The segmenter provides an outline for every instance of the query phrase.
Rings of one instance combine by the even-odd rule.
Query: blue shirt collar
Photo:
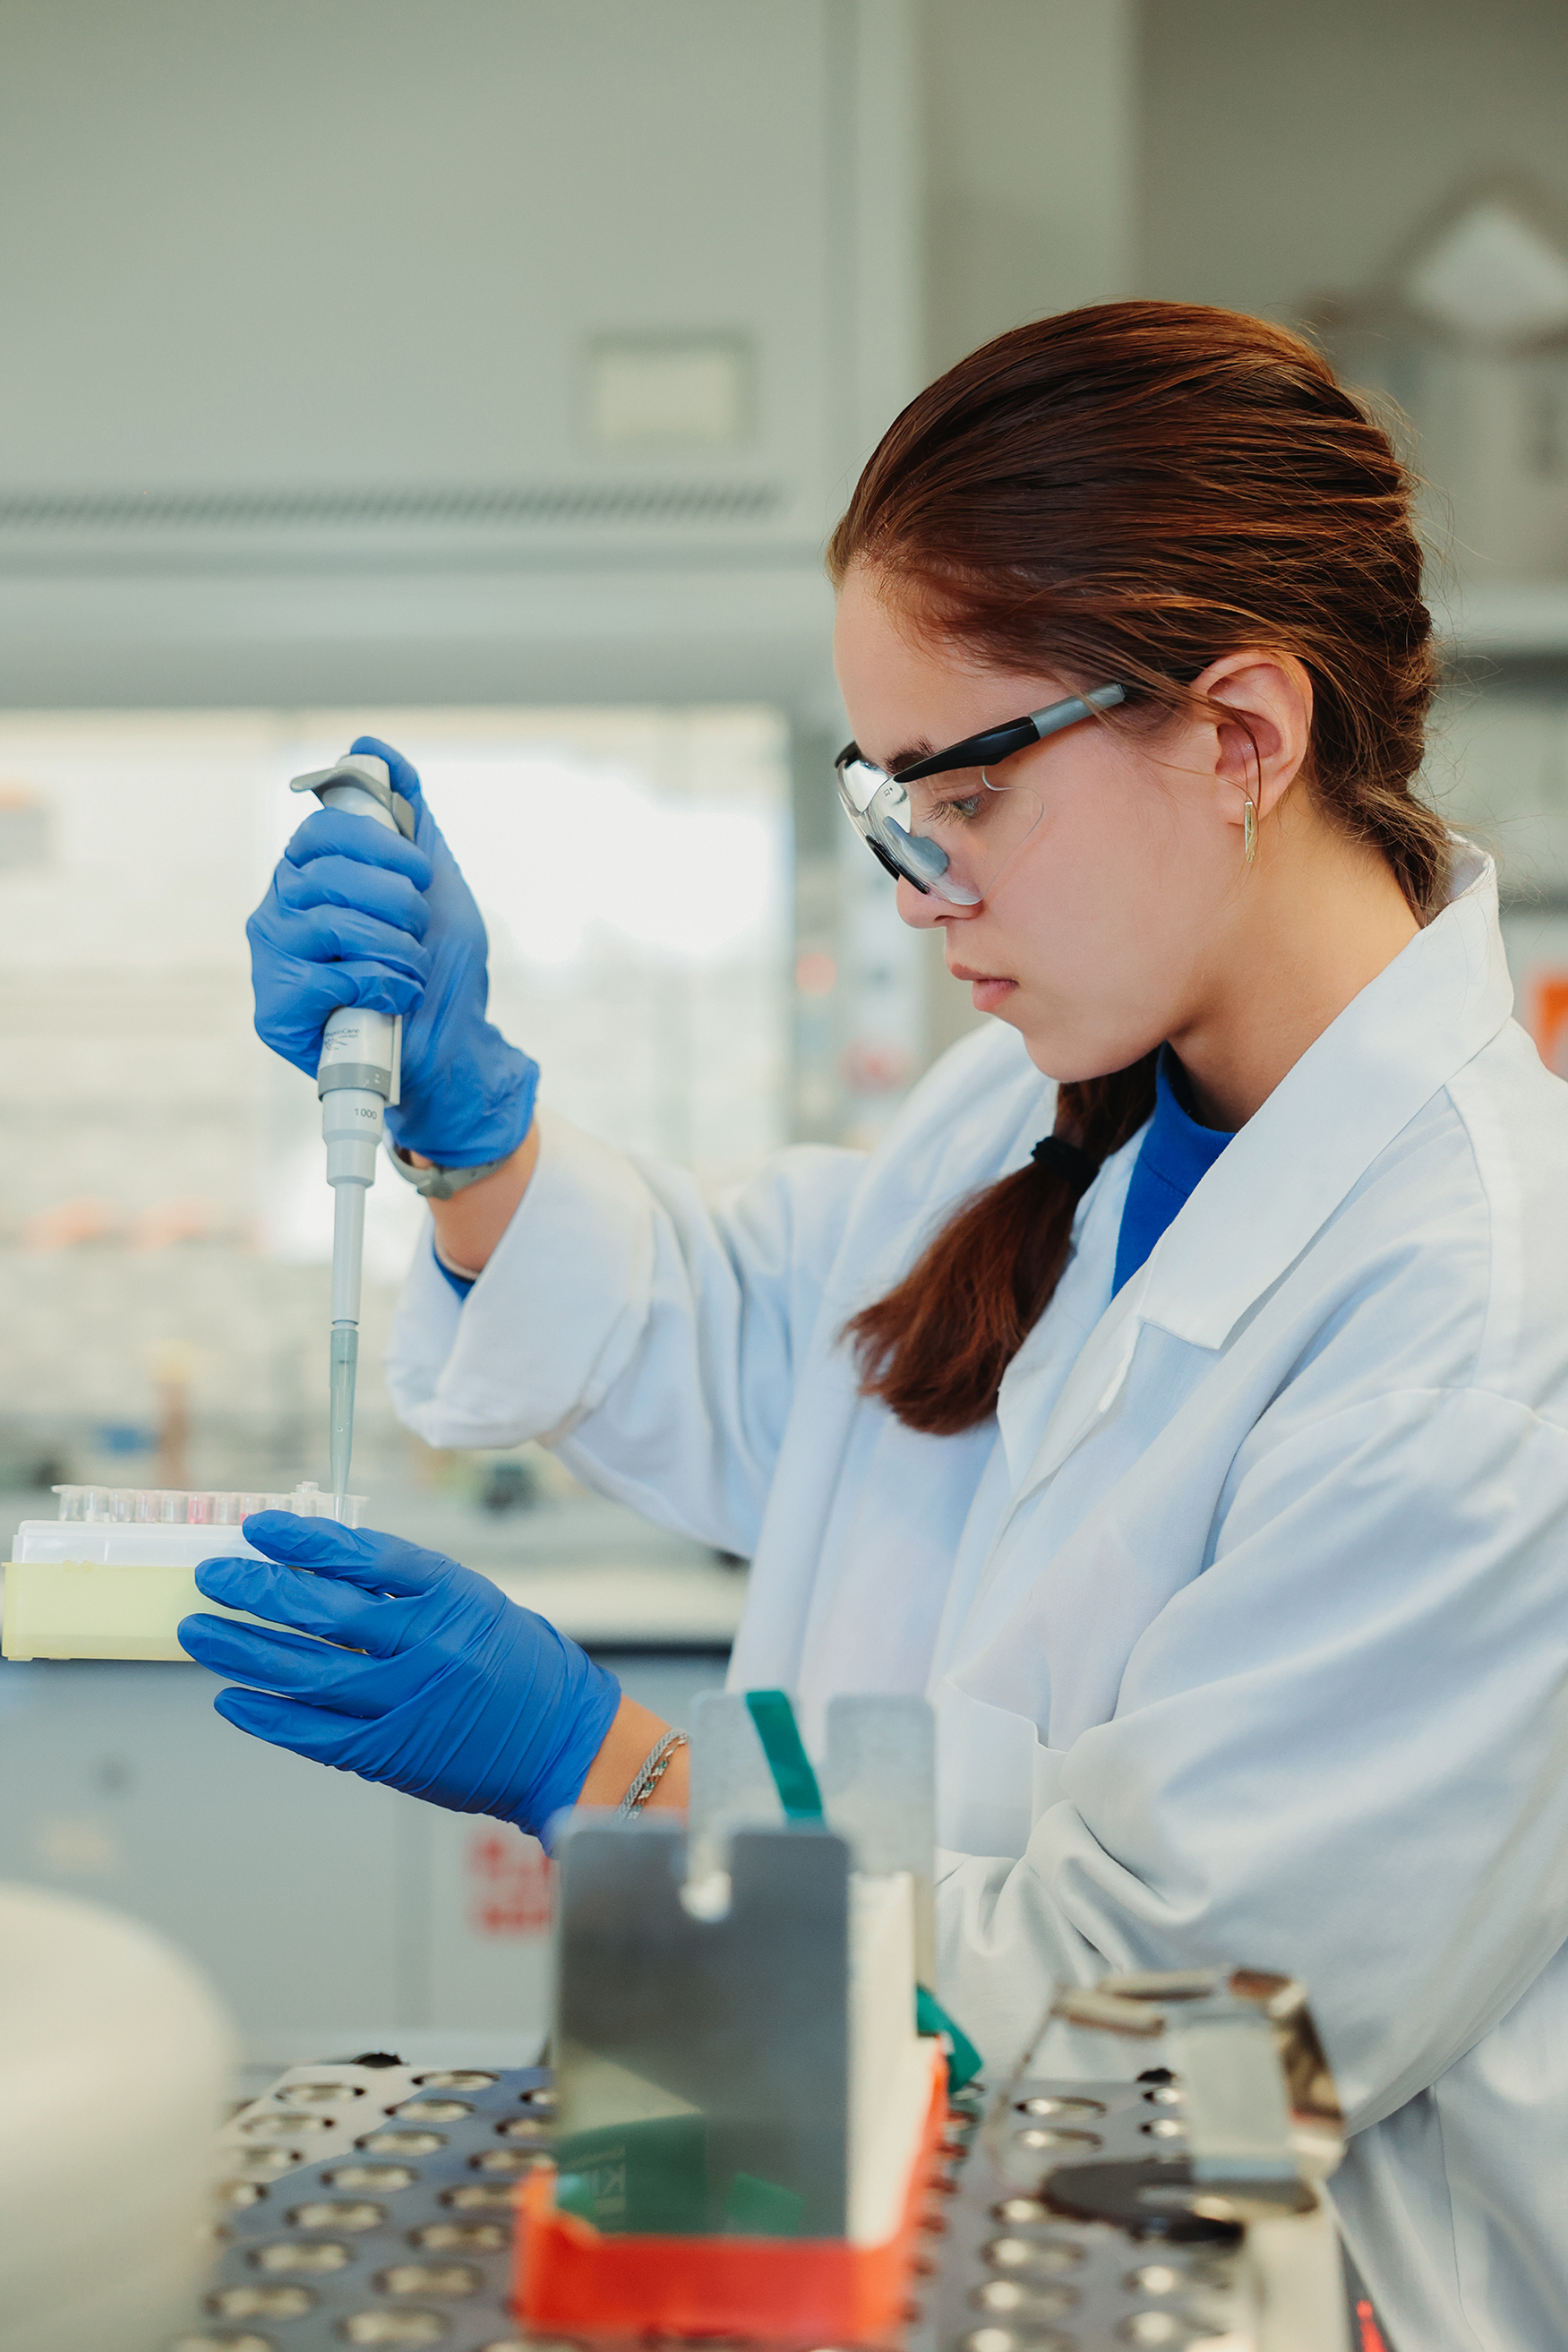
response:
[[[1233,1138],[1233,1132],[1203,1126],[1186,1107],[1181,1097],[1187,1088],[1184,1071],[1169,1045],[1162,1046],[1156,1066],[1156,1103],[1139,1156],[1148,1170],[1186,1197],[1191,1193]]]

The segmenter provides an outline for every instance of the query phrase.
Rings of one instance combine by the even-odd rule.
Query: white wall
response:
[[[367,697],[446,701],[755,698],[820,709],[831,695],[820,547],[871,438],[915,383],[919,354],[913,0],[0,0],[0,698],[15,706],[267,703]],[[737,352],[745,394],[731,439],[596,440],[588,383],[604,340],[653,346],[697,338]]]
[[[1260,5],[1260,0],[1142,0],[1142,292],[1291,318],[1314,293],[1364,285],[1458,182],[1503,167],[1537,175],[1568,211],[1568,143],[1563,117],[1568,81],[1568,10],[1555,0],[1311,0],[1311,5]]]
[[[1318,293],[1366,285],[1457,185],[1502,169],[1535,177],[1568,215],[1568,7],[1547,0],[1314,0],[1309,8],[1260,5],[1258,0],[926,0],[925,17],[928,353],[935,370],[1019,320],[1129,292],[1293,317]]]
[[[821,726],[832,720],[819,545],[869,443],[923,373],[1026,315],[1136,289],[1288,313],[1322,288],[1363,283],[1458,177],[1502,163],[1535,173],[1568,204],[1568,14],[1558,0],[1321,0],[1301,11],[1236,0],[486,0],[203,1],[0,0],[0,700],[19,705],[428,699],[766,698]],[[748,519],[665,532],[475,522],[278,524],[138,533],[133,522],[29,537],[13,502],[38,492],[310,494],[414,484],[435,491],[723,479],[779,497]],[[594,454],[580,436],[583,350],[600,333],[731,331],[755,337],[761,369],[755,432],[736,450]]]
[[[926,373],[933,376],[988,339],[1029,319],[1138,290],[1139,10],[1135,0],[926,0],[923,22],[925,126]],[[939,933],[925,935],[922,955],[927,980],[927,1049],[934,1056],[977,1023],[967,988],[948,978]]]
[[[1134,0],[927,0],[925,34],[929,361],[935,373],[995,334],[1028,319],[1136,290],[1138,10]]]

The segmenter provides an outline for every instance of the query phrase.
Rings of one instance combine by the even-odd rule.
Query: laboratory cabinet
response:
[[[538,1843],[505,1823],[444,1811],[240,1734],[213,1711],[217,1679],[190,1664],[0,1663],[0,1876],[84,1895],[142,1918],[170,1937],[204,1968],[239,2025],[253,2064],[340,2055],[423,2029],[537,2037],[547,2023],[552,1875]],[[723,1685],[725,1653],[723,1650],[601,1652],[630,1694],[669,1719],[684,1724],[696,1693]]]

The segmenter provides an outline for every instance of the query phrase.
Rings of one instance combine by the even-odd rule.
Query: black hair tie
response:
[[[1033,1146],[1031,1160],[1050,1172],[1061,1175],[1082,1191],[1086,1189],[1098,1171],[1098,1164],[1092,1154],[1061,1136],[1051,1134]]]

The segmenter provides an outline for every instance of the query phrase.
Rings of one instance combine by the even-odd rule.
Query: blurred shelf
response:
[[[716,1564],[650,1564],[625,1566],[603,1562],[555,1570],[489,1571],[510,1599],[545,1617],[561,1632],[589,1649],[727,1653],[737,1631],[746,1593],[746,1574]]]
[[[1510,660],[1568,659],[1568,580],[1476,582],[1457,588],[1449,598],[1434,597],[1434,609],[1438,629],[1452,656]]]

